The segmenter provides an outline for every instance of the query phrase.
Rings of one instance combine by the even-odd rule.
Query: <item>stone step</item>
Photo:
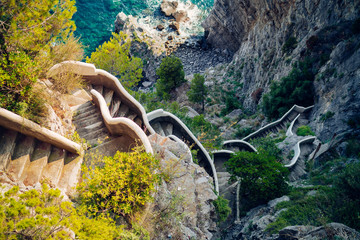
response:
[[[173,127],[174,127],[172,123],[167,123],[164,130],[169,134],[167,135],[172,135],[173,133]]]
[[[142,128],[142,121],[140,117],[138,115],[134,120],[135,123],[141,128]]]
[[[0,135],[1,133],[0,140],[0,171],[4,171],[7,168],[14,150],[16,145],[16,142],[17,132],[0,127]]]
[[[92,124],[79,129],[77,131],[80,136],[83,136],[88,134],[101,128],[105,127],[104,123],[102,122],[104,121],[100,121]]]
[[[106,103],[109,108],[111,103],[113,97],[114,91],[110,89],[106,88],[104,88],[103,95]]]
[[[42,172],[41,180],[43,180],[52,187],[56,187],[58,183],[64,166],[64,162],[66,155],[66,151],[62,149],[56,148],[58,147],[53,147],[50,156],[49,156],[47,165],[44,168]]]
[[[98,111],[97,113],[93,115],[88,117],[74,122],[74,126],[75,125],[77,129],[81,129],[82,128],[93,124],[98,122],[103,121],[103,119],[100,113]]]
[[[91,116],[95,114],[100,111],[95,107],[97,106],[92,106],[88,108],[88,110],[80,114],[76,115],[73,117],[73,121],[78,121],[87,117]]]
[[[92,85],[92,88],[97,91],[102,95],[103,93],[103,85]]]
[[[34,185],[38,182],[39,182],[42,175],[42,172],[48,162],[48,159],[51,153],[51,144],[42,142],[41,141],[37,141],[35,145],[35,149],[31,157],[30,165],[29,166],[26,170],[22,180],[23,180],[23,182],[26,186],[30,186]]]
[[[16,140],[16,145],[7,169],[7,171],[11,177],[15,180],[20,180],[21,177],[24,172],[25,168],[26,170],[30,164],[30,160],[32,152],[33,152],[35,143],[35,139],[21,134],[20,133],[18,137]]]
[[[79,115],[88,111],[94,107],[96,106],[90,101],[87,102],[78,106],[77,105],[75,111],[74,109],[75,114],[74,118],[78,115]]]
[[[110,113],[111,117],[113,117],[117,116],[121,103],[121,102],[120,98],[115,95],[113,98],[113,100],[110,107]]]
[[[118,114],[118,117],[124,117],[128,114],[129,110],[129,107],[127,105],[123,104],[121,104]]]
[[[223,187],[221,189],[219,184],[219,189],[220,195],[225,195],[225,198],[229,200],[230,200],[231,196],[233,196],[234,195],[236,190],[235,189],[237,185],[237,182],[235,182],[230,184],[229,185],[228,183],[226,187]]]
[[[82,159],[79,155],[72,153],[68,152],[65,157],[64,164],[58,184],[58,187],[64,189],[67,193],[71,192],[75,192],[75,188],[77,184],[78,180],[79,176],[80,178],[81,166]]]
[[[165,136],[165,134],[160,123],[159,122],[155,122],[157,123],[152,124],[153,129],[154,127],[155,132],[156,132],[162,136]]]
[[[134,120],[137,116],[138,115],[134,112],[130,110],[126,117],[133,121],[134,121]]]
[[[110,134],[106,128],[105,126],[102,128],[100,128],[94,131],[82,136],[82,138],[83,138],[89,142],[91,145],[90,141],[94,140],[95,138],[96,142],[95,140],[96,143],[98,138],[100,138],[101,141],[102,136],[109,136]]]
[[[227,172],[217,172],[218,179],[221,178],[230,178],[231,174]]]

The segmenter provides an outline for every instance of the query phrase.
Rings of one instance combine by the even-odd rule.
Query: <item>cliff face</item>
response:
[[[228,73],[227,89],[231,89],[235,86],[241,86],[236,92],[236,96],[247,110],[254,111],[262,101],[254,100],[254,93],[260,89],[264,93],[268,92],[271,81],[278,81],[290,72],[294,63],[304,61],[306,57],[313,59],[317,58],[322,60],[316,63],[314,87],[315,87],[315,96],[308,96],[314,98],[315,107],[312,113],[312,126],[322,140],[330,139],[333,134],[343,132],[350,129],[346,122],[359,118],[360,104],[359,86],[360,82],[360,42],[359,32],[351,30],[359,24],[358,19],[360,15],[360,2],[356,0],[294,0],[290,1],[278,0],[216,0],[212,12],[203,24],[206,34],[207,42],[216,48],[228,49],[235,52],[232,62],[220,71]],[[219,82],[224,81],[224,76],[216,76],[216,70],[207,72],[206,78],[209,85],[217,86]],[[285,51],[283,46],[290,38],[297,39],[292,48]]]

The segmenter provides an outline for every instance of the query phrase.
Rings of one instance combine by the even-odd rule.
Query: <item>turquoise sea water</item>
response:
[[[128,15],[140,16],[158,14],[158,10],[161,0],[106,0],[76,0],[77,11],[74,15],[73,20],[75,21],[77,28],[75,35],[81,38],[81,42],[86,46],[85,54],[88,56],[101,44],[106,41],[111,37],[111,33],[114,29],[114,22],[118,13],[122,11]],[[213,4],[213,0],[191,0],[195,4],[204,11],[209,11]],[[190,1],[190,0],[184,0],[185,1]]]

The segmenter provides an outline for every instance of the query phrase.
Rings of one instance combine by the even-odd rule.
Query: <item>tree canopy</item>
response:
[[[88,57],[86,58],[86,62],[95,64],[97,68],[100,68],[105,70],[116,76],[124,87],[128,89],[136,85],[141,80],[142,76],[142,61],[140,58],[131,56],[130,51],[131,44],[131,40],[127,38],[127,35],[121,32],[119,34],[113,33],[112,37],[109,41],[104,43],[96,49],[96,51],[92,53],[90,58]]]
[[[240,179],[241,183],[240,194],[246,201],[242,201],[243,206],[247,209],[265,203],[270,200],[283,195],[287,192],[288,186],[286,182],[286,178],[288,174],[288,171],[281,163],[277,162],[275,157],[271,156],[262,149],[258,153],[242,151],[235,154],[225,163],[227,170],[231,175],[231,179]]]
[[[202,107],[202,111],[204,111],[204,102],[206,98],[207,93],[207,89],[205,85],[204,84],[205,80],[204,76],[203,76],[199,74],[194,74],[194,77],[191,82],[190,89],[187,93],[187,97],[188,96],[190,101],[194,103],[201,103]]]
[[[185,74],[183,70],[183,66],[181,60],[175,56],[171,55],[164,58],[163,58],[159,68],[158,68],[156,72],[159,77],[159,79],[156,84],[156,88],[158,96],[165,99],[169,99],[171,97],[170,96],[169,92],[175,88],[179,86],[184,82],[186,82],[185,78]]]

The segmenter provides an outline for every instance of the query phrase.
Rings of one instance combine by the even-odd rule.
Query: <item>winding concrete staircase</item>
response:
[[[62,136],[18,115],[1,108],[0,109],[0,174],[4,180],[5,175],[11,180],[15,182],[21,182],[26,186],[31,186],[43,181],[53,187],[57,187],[63,190],[67,193],[71,193],[76,185],[80,172],[84,152],[80,145]]]
[[[187,144],[191,148],[197,151],[197,157],[199,165],[203,167],[206,171],[213,179],[216,192],[220,192],[219,191],[218,181],[215,167],[212,159],[209,154],[198,140],[182,121],[174,115],[161,109],[159,109],[152,112],[148,113],[148,118],[150,123],[153,128],[159,135],[171,137],[172,136],[176,136],[176,138],[181,140]]]
[[[82,76],[84,80],[89,84],[87,90],[91,97],[92,101],[87,101],[79,106],[75,106],[76,112],[73,121],[80,137],[85,139],[91,146],[105,150],[106,154],[112,154],[115,150],[125,151],[129,151],[137,145],[143,145],[146,151],[152,153],[153,151],[147,136],[155,132],[149,124],[146,113],[142,105],[138,102],[125,90],[116,77],[105,71],[100,69],[96,69],[94,65],[81,62],[70,61],[66,61],[52,67],[49,71],[50,77],[63,72],[70,72]],[[112,151],[108,152],[111,147]]]
[[[244,141],[248,141],[252,139],[258,138],[265,137],[270,133],[272,132],[274,133],[278,132],[283,129],[287,129],[287,124],[292,124],[290,123],[294,121],[294,119],[299,118],[299,115],[305,115],[309,110],[313,108],[313,106],[305,107],[307,108],[296,105],[295,105],[279,119],[271,123],[270,123],[254,132],[250,134],[242,139]]]

